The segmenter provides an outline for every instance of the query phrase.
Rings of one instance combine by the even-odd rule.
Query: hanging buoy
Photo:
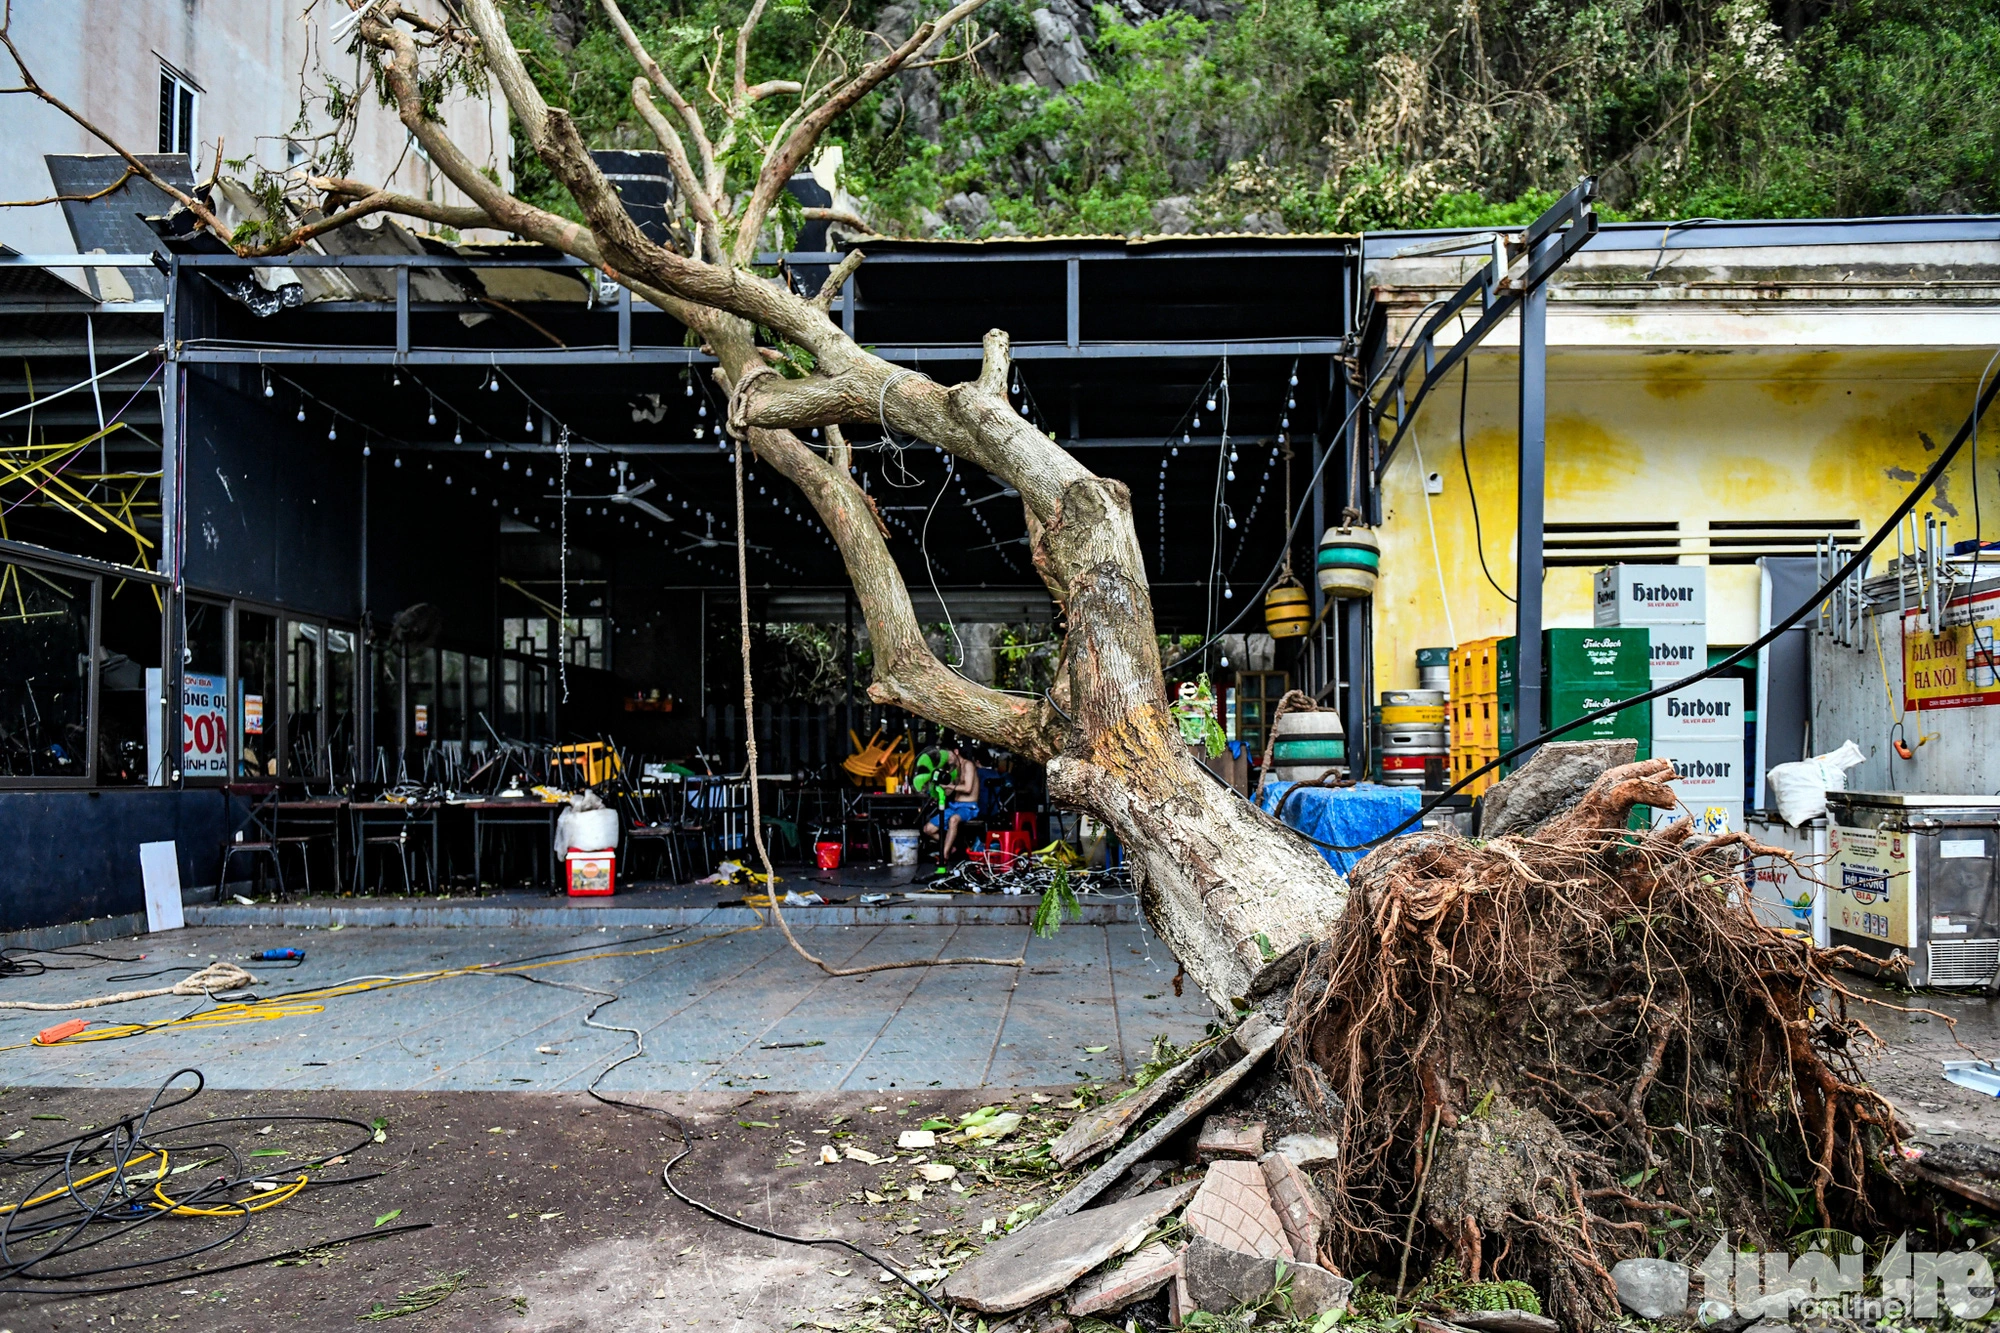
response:
[[[1303,636],[1308,632],[1311,622],[1310,600],[1307,591],[1295,581],[1286,581],[1274,586],[1264,597],[1264,608],[1267,631],[1274,638],[1283,639]]]
[[[1371,528],[1357,526],[1329,528],[1322,537],[1317,556],[1317,575],[1320,588],[1332,597],[1371,597],[1376,585],[1380,562],[1380,545]]]

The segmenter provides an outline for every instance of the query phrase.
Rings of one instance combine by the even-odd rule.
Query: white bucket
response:
[[[914,866],[918,863],[919,833],[914,829],[891,829],[888,834],[890,849],[890,863],[894,866]]]

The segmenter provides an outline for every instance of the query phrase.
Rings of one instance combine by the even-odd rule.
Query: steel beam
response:
[[[610,347],[486,349],[414,348],[404,355],[391,348],[216,346],[190,342],[180,355],[186,363],[285,366],[462,366],[466,367],[712,365],[716,359],[695,349],[679,346],[637,347],[626,353]],[[1074,348],[1063,344],[1016,344],[1011,353],[1016,361],[1206,359],[1228,355],[1234,358],[1278,358],[1340,354],[1343,342],[1336,337],[1263,342],[1222,341],[1085,343]],[[978,345],[882,346],[871,349],[886,360],[908,364],[980,362],[984,351]]]
[[[1516,744],[1524,744],[1541,735],[1543,647],[1542,643],[1546,448],[1546,361],[1547,286],[1538,282],[1529,288],[1520,304],[1518,439],[1516,646]],[[1560,244],[1556,235],[1547,235],[1536,242],[1532,264],[1537,265]]]

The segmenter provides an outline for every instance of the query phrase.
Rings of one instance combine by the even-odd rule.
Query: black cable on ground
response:
[[[2000,395],[2000,377],[1995,377],[1976,397],[1973,408],[1950,442],[1882,524],[1817,591],[1762,636],[1721,663],[1646,692],[1612,702],[1531,739],[1484,764],[1424,804],[1405,821],[1377,837],[1352,845],[1330,844],[1299,834],[1323,849],[1343,852],[1362,851],[1376,846],[1414,826],[1473,781],[1509,761],[1599,719],[1704,681],[1732,668],[1733,664],[1764,649],[1815,611],[1843,583],[1867,566],[1867,561],[1936,482],[1965,445],[1996,395]],[[1273,814],[1281,820],[1284,808],[1300,788],[1296,785],[1281,798]]]
[[[599,1092],[599,1085],[613,1070],[645,1054],[642,1033],[636,1028],[597,1023],[596,1014],[622,997],[618,993],[519,973],[495,973],[550,987],[601,997],[583,1018],[586,1026],[600,1030],[622,1032],[632,1036],[634,1049],[603,1068],[584,1091],[603,1105],[664,1118],[681,1134],[682,1148],[662,1169],[662,1183],[679,1201],[726,1225],[769,1239],[807,1246],[843,1248],[873,1263],[910,1289],[929,1308],[945,1320],[947,1328],[958,1333],[958,1326],[948,1311],[897,1267],[860,1245],[840,1238],[809,1238],[781,1232],[732,1217],[683,1191],[671,1176],[674,1168],[692,1152],[692,1137],[685,1120],[663,1108],[619,1099]]]
[[[315,1181],[309,1173],[363,1148],[374,1139],[374,1127],[349,1117],[285,1114],[218,1116],[157,1129],[150,1124],[156,1113],[184,1105],[200,1094],[206,1083],[200,1071],[185,1067],[166,1078],[140,1110],[118,1117],[113,1123],[18,1153],[0,1154],[0,1169],[26,1181],[0,1224],[0,1290],[19,1294],[79,1296],[98,1295],[179,1281],[261,1263],[302,1251],[290,1250],[221,1268],[184,1270],[139,1282],[103,1284],[98,1280],[143,1268],[180,1265],[241,1238],[255,1215],[309,1192],[380,1178],[382,1171]],[[244,1168],[237,1147],[207,1137],[219,1127],[279,1122],[351,1127],[358,1137],[339,1151],[262,1170]],[[168,1219],[190,1217],[236,1223],[198,1243],[164,1253],[151,1250],[125,1262],[49,1272],[56,1261],[111,1243]],[[208,1153],[230,1160],[228,1170],[188,1184],[186,1194],[167,1195],[173,1154],[193,1155],[200,1165],[209,1165]],[[175,1084],[190,1075],[193,1087],[179,1090]],[[344,1243],[349,1237],[302,1248]]]

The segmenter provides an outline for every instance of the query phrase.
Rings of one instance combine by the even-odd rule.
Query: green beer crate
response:
[[[1629,694],[1642,693],[1651,688],[1650,633],[1643,627],[1595,629],[1558,628],[1544,631],[1542,685],[1546,719],[1550,692],[1565,689],[1617,690]],[[1516,691],[1517,644],[1512,636],[1500,640],[1497,673],[1497,693],[1503,698],[1514,698]]]
[[[1640,704],[1600,718],[1563,736],[1566,741],[1613,739],[1631,739],[1637,742],[1636,759],[1649,759],[1651,743],[1651,705]],[[1550,690],[1545,697],[1547,728],[1559,726],[1644,689],[1615,686],[1611,688],[1580,689],[1560,687]]]

